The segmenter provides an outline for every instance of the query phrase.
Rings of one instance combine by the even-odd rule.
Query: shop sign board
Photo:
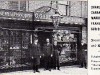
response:
[[[17,20],[21,20],[32,21],[33,19],[33,13],[31,12],[25,12],[12,10],[8,10],[0,9],[0,19],[6,19]]]
[[[85,24],[85,19],[80,17],[78,17],[72,16],[74,17],[70,16],[63,16],[63,18],[62,18],[60,23],[71,24],[79,24],[80,25]],[[34,14],[34,19],[35,21],[39,21],[52,22],[52,19],[50,17],[55,14],[45,13],[46,14],[38,12],[37,12],[35,13]]]

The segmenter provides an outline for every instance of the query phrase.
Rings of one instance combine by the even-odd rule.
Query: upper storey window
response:
[[[9,9],[12,10],[17,10],[26,11],[26,1],[9,1],[8,4]]]

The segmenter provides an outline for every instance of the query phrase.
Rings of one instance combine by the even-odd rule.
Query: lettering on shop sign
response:
[[[62,17],[64,18],[62,18],[60,23],[71,24],[79,24],[80,25],[85,24],[85,22],[84,18],[77,17],[63,16]],[[45,21],[52,22],[52,19],[50,18],[53,14],[52,15],[50,14],[38,13],[34,13],[34,17],[35,15],[34,20],[37,21]]]
[[[0,19],[8,19],[19,20],[23,20],[32,21],[33,19],[32,20],[33,16],[33,13],[31,12],[26,12],[18,11],[6,10],[2,10],[1,8],[0,13]]]
[[[50,20],[51,15],[42,13],[34,13],[35,18],[34,18],[36,21],[41,20],[39,21],[46,20],[48,21],[49,20],[50,22],[51,18]]]

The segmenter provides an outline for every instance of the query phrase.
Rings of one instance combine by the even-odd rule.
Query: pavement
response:
[[[60,68],[60,72],[59,70],[50,70],[52,71],[45,70],[45,72],[43,68],[41,68],[39,69],[40,73],[35,72],[37,73],[34,73],[33,70],[29,70],[19,71],[9,72],[5,73],[1,73],[0,75],[87,75],[88,70],[84,68],[79,68],[79,67],[75,65],[76,66],[72,65],[74,66],[63,66]]]

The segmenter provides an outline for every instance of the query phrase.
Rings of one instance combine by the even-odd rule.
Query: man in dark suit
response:
[[[81,55],[81,62],[80,60],[81,64],[81,67],[83,67],[87,68],[87,44],[82,42],[82,46]]]
[[[34,72],[41,72],[37,69],[39,68],[41,55],[40,46],[38,43],[38,39],[35,39],[33,44],[32,45],[31,55],[33,60],[32,63],[33,61],[33,68]]]
[[[43,48],[44,58],[44,64],[45,70],[47,70],[51,71],[51,63],[52,51],[52,44],[51,46],[50,41],[47,37],[46,41],[46,45],[45,43]]]
[[[54,41],[53,50],[53,66],[55,70],[57,66],[57,69],[60,70],[60,68],[59,57],[61,48],[57,43],[57,41]]]

